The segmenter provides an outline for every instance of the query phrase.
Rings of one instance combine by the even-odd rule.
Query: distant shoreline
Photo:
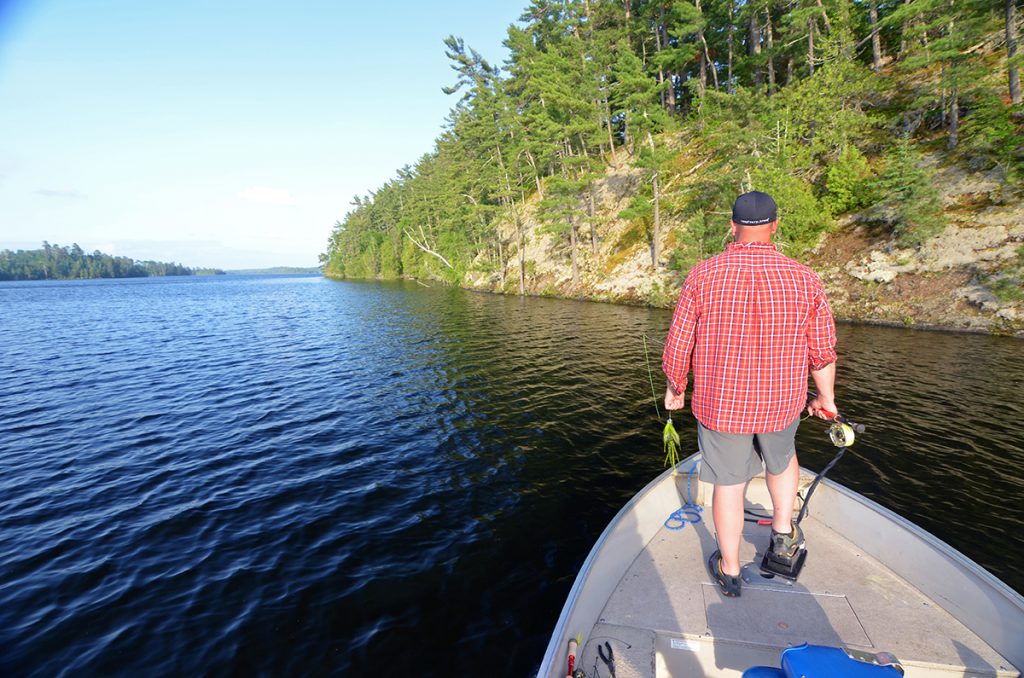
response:
[[[306,275],[322,275],[322,270],[318,267],[295,267],[280,266],[275,267],[252,269],[233,269],[224,271],[230,275],[295,275],[299,274]]]
[[[0,250],[0,280],[19,281],[44,280],[71,280],[135,278],[167,276],[219,275],[224,273],[219,269],[200,267],[192,268],[176,263],[147,260],[136,260],[129,257],[106,254],[97,250],[87,254],[76,242],[69,247],[43,241],[41,248],[33,250]]]

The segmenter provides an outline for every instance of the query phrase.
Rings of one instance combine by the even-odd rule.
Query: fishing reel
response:
[[[852,446],[855,441],[856,434],[865,432],[865,426],[848,419],[838,411],[834,414],[823,409],[821,411],[831,416],[831,424],[828,429],[827,433],[833,445],[839,448],[844,448]],[[809,392],[808,404],[817,397],[817,393]]]
[[[864,425],[849,420],[841,414],[837,413],[833,418],[828,431],[829,438],[836,447],[843,448],[852,446],[855,441],[855,433],[863,433],[865,429]]]

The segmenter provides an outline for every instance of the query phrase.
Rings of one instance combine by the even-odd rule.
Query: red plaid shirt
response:
[[[836,360],[834,322],[821,280],[811,269],[780,254],[770,242],[730,243],[726,251],[695,266],[687,276],[672,320],[663,355],[663,370],[678,393],[685,392],[688,371],[693,367],[694,386],[691,404],[694,416],[708,429],[731,433],[767,433],[783,429],[795,419],[806,404],[808,368],[817,370]]]

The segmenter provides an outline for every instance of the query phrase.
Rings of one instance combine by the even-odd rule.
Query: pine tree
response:
[[[888,23],[908,22],[907,35],[913,46],[901,65],[904,73],[938,69],[938,88],[927,86],[920,89],[915,105],[938,106],[944,127],[947,131],[947,148],[955,149],[959,140],[960,107],[963,99],[971,95],[984,74],[982,65],[968,56],[982,34],[990,25],[992,19],[987,0],[909,0],[888,17]]]
[[[657,105],[657,99],[661,86],[644,75],[640,60],[629,51],[623,50],[614,69],[616,84],[613,89],[617,104],[624,111],[624,124],[628,132],[628,138],[635,154],[637,165],[647,170],[652,189],[651,204],[653,214],[650,244],[652,266],[658,267],[661,255],[661,221],[660,208],[661,196],[660,174],[669,154],[659,136],[668,126],[670,121],[663,108]]]
[[[1022,97],[1019,73],[1019,59],[1017,55],[1016,0],[1005,0],[1005,37],[1007,48],[1007,59],[1008,85],[1010,98],[1012,105],[1019,105],[1022,101]]]
[[[931,180],[930,172],[922,167],[920,153],[909,138],[901,137],[886,156],[885,167],[875,186],[875,190],[894,211],[895,217],[893,231],[899,243],[906,246],[918,245],[931,236],[941,231],[945,224],[938,194]]]

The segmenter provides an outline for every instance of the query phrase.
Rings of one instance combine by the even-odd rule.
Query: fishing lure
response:
[[[663,433],[663,440],[664,450],[666,454],[665,459],[665,466],[671,466],[673,469],[673,473],[676,473],[675,467],[680,462],[679,455],[680,437],[673,424],[670,416],[667,420]]]
[[[673,475],[677,475],[676,466],[680,460],[679,456],[680,438],[678,433],[673,425],[670,415],[663,430],[663,449],[665,453],[665,466],[671,466],[673,470]],[[655,410],[660,420],[660,411],[658,407],[658,397],[655,390],[647,344],[648,337],[645,333],[642,337],[644,346],[645,362],[647,368]]]

